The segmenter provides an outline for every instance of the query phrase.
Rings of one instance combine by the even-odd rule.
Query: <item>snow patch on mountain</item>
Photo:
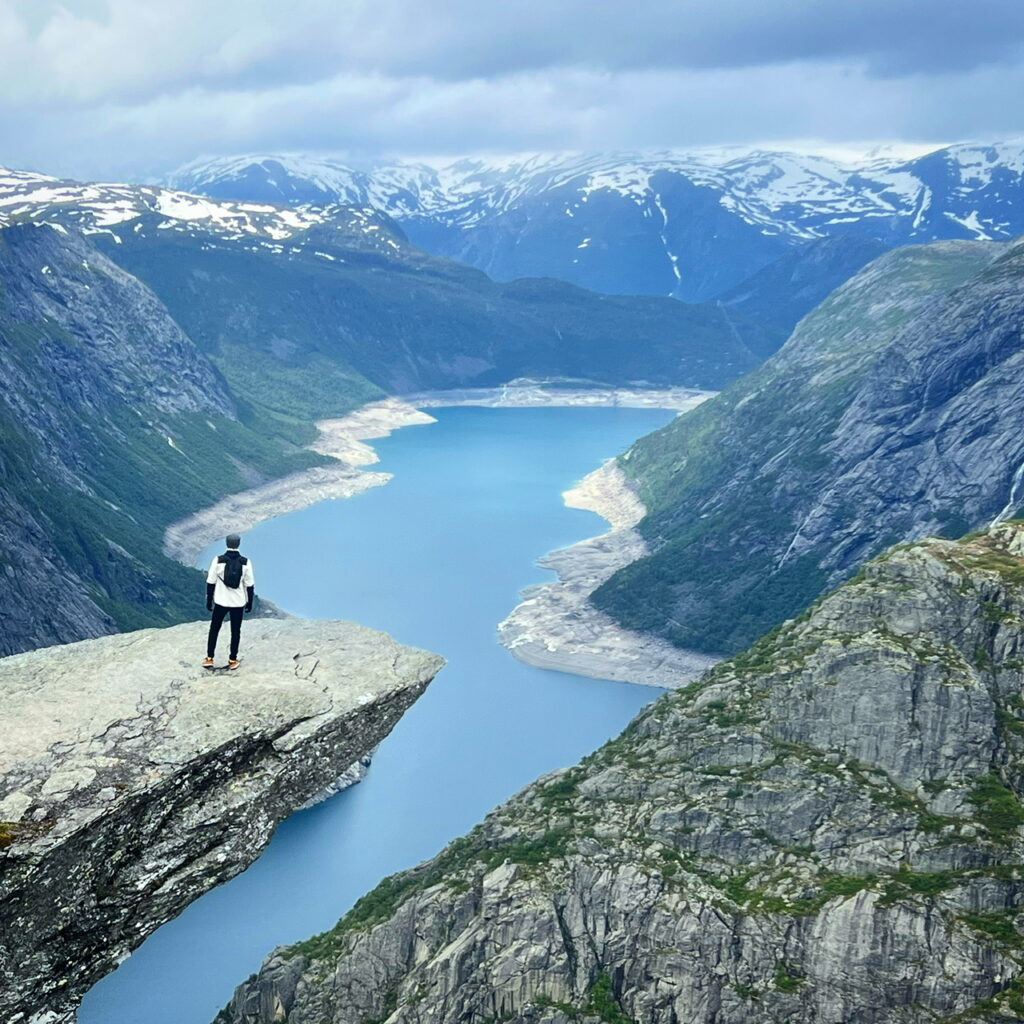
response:
[[[266,248],[285,251],[277,244],[288,240],[304,242],[304,235],[314,228],[327,227],[343,236],[358,238],[361,247],[393,254],[403,247],[390,226],[372,206],[350,207],[334,202],[317,206],[295,206],[247,201],[218,200],[207,196],[157,186],[110,183],[79,183],[34,173],[0,168],[0,227],[18,221],[49,222],[63,231],[70,225],[87,234],[108,234],[121,241],[120,228],[140,232],[151,230],[209,233],[225,240],[237,241],[249,239]]]

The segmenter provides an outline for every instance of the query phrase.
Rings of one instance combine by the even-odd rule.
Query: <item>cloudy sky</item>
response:
[[[572,149],[602,150],[759,143],[939,142],[1024,136],[1024,2],[1011,0],[506,0],[174,0],[0,0],[0,164],[80,177],[146,178],[202,155],[276,150],[344,154],[357,158]]]

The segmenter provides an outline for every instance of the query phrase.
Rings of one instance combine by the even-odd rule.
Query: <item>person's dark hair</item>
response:
[[[226,536],[226,544],[229,549],[238,549],[240,545],[240,539],[239,535],[233,533]]]

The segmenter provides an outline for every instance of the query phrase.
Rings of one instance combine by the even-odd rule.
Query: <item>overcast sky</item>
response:
[[[201,155],[275,150],[346,154],[361,158],[564,149],[607,150],[757,143],[943,142],[1024,135],[1024,1],[1012,0],[505,0],[0,0],[0,164],[88,178],[146,178]]]

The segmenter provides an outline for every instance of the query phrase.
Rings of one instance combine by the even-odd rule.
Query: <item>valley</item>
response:
[[[230,527],[245,530],[268,604],[245,628],[264,639],[348,616],[414,646],[441,652],[450,666],[408,712],[365,734],[265,815],[220,871],[172,842],[163,895],[127,900],[141,861],[121,861],[102,824],[121,813],[86,777],[121,755],[104,749],[61,790],[48,781],[44,751],[20,765],[16,735],[0,785],[0,879],[23,944],[0,960],[21,1021],[70,1020],[78,994],[159,925],[271,845],[252,871],[197,900],[87,996],[81,1024],[159,1024],[256,1024],[639,1021],[1004,1023],[1024,1012],[1021,984],[1021,564],[1021,247],[1019,146],[953,145],[914,159],[850,162],[770,151],[595,155],[353,168],[271,155],[193,164],[165,186],[78,182],[28,172],[0,171],[0,483],[1,651],[13,694],[27,664],[64,664],[82,639],[103,663],[148,637],[160,651],[202,614],[200,561]],[[111,854],[110,879],[86,857],[73,899],[48,867],[37,907],[28,882],[51,834]],[[395,727],[363,783],[275,827]],[[199,786],[185,817],[231,829],[239,822]],[[76,905],[94,906],[110,937],[67,924]],[[131,803],[147,822],[162,815],[147,781]],[[196,684],[179,656],[172,697]],[[184,963],[210,980],[180,992]],[[29,698],[18,719],[50,713]]]

